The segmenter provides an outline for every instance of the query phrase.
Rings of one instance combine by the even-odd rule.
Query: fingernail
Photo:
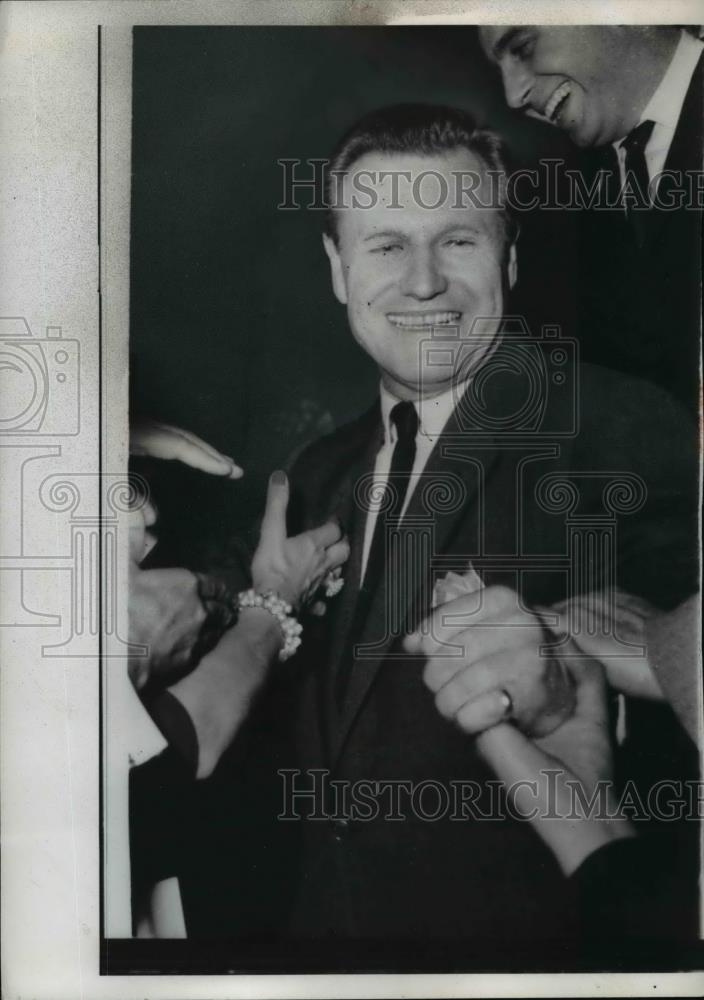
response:
[[[244,470],[240,467],[233,463],[233,464],[229,473],[229,478],[236,479],[241,478],[244,474]]]
[[[285,486],[287,482],[287,478],[286,473],[282,470],[275,470],[270,477],[270,484],[278,486]]]

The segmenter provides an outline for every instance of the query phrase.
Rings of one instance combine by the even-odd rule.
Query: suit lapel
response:
[[[701,55],[694,72],[681,111],[665,165],[666,170],[702,170],[702,140],[704,136],[704,55]]]
[[[484,486],[499,454],[491,436],[463,433],[459,425],[456,408],[432,451],[422,475],[416,483],[404,519],[390,544],[386,570],[376,590],[364,628],[355,640],[356,662],[349,681],[344,707],[340,717],[330,701],[331,719],[338,724],[331,726],[333,766],[343,748],[347,737],[385,658],[392,656],[403,658],[406,654],[392,651],[393,644],[429,612],[432,593],[432,558],[448,551],[461,527],[473,551],[478,551],[483,535]],[[339,663],[354,605],[346,609],[343,631],[335,635],[335,669]],[[357,537],[354,545],[361,557],[366,512],[359,511]],[[358,581],[361,562],[353,567]],[[470,518],[474,519],[475,525],[466,530]]]
[[[334,683],[355,609],[359,592],[366,520],[366,511],[358,501],[357,488],[365,476],[373,472],[376,456],[383,442],[383,430],[378,402],[373,412],[373,420],[368,424],[364,435],[336,490],[337,506],[334,510],[339,511],[344,528],[350,543],[350,555],[343,572],[345,586],[329,608],[329,642],[322,681],[325,707],[329,731],[334,730],[337,719],[337,710],[334,700]]]
[[[668,204],[669,196],[668,189],[674,187],[675,193],[683,187],[685,171],[700,171],[702,167],[702,146],[704,139],[704,56],[700,56],[683,103],[677,125],[658,186],[657,199],[660,204]],[[681,216],[683,212],[653,208],[647,214],[646,239],[651,246],[657,245],[657,239],[665,223]],[[687,206],[686,213],[695,217],[692,206]],[[672,177],[668,176],[668,171],[672,171]]]

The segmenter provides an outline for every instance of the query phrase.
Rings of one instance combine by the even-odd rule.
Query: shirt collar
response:
[[[455,407],[458,400],[465,391],[466,383],[462,383],[451,387],[439,395],[413,402],[419,418],[419,425],[418,436],[434,440],[440,436]],[[396,439],[396,431],[390,419],[391,410],[400,400],[391,393],[382,383],[380,386],[381,412],[386,442],[394,443]]]
[[[648,120],[675,130],[691,79],[704,46],[702,42],[687,32],[681,31],[679,41],[669,66],[656,90],[641,115],[639,123]]]

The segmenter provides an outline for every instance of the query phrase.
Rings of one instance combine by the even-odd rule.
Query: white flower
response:
[[[465,594],[473,593],[483,588],[484,584],[479,574],[475,571],[470,562],[466,571],[460,575],[450,570],[444,577],[437,580],[433,589],[432,608],[438,607]]]
[[[327,598],[331,598],[335,596],[340,592],[344,585],[344,579],[340,576],[334,576],[333,571],[327,575],[324,581],[325,595]]]

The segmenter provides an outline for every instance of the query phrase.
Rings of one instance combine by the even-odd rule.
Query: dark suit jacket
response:
[[[674,394],[696,419],[699,414],[699,367],[702,261],[702,210],[696,207],[696,184],[692,199],[671,211],[656,206],[647,211],[644,243],[639,246],[621,208],[579,212],[579,251],[575,269],[579,283],[577,324],[584,359],[651,380]],[[666,171],[699,173],[704,169],[704,56],[693,74],[665,166]],[[601,150],[585,155],[584,172],[588,175],[605,164]],[[658,191],[664,205],[669,191],[682,183],[675,178],[662,177]]]
[[[615,547],[617,584],[662,606],[673,606],[696,586],[692,432],[671,399],[646,385],[590,366],[569,373],[577,394],[550,387],[534,428],[518,436],[501,430],[516,407],[514,375],[500,372],[485,385],[485,431],[458,405],[426,468],[424,482],[434,484],[435,495],[416,489],[404,520],[412,542],[397,549],[393,571],[374,596],[369,621],[356,642],[368,648],[354,666],[344,710],[339,713],[331,695],[356,597],[364,522],[355,497],[373,465],[381,434],[378,403],[360,419],[310,447],[292,469],[291,530],[300,530],[337,513],[349,532],[353,549],[345,574],[349,582],[324,618],[308,620],[301,654],[273,671],[270,686],[212,778],[184,789],[168,753],[149,763],[133,786],[132,814],[147,817],[133,843],[138,881],[157,859],[160,872],[179,875],[189,933],[198,938],[226,938],[242,947],[296,948],[290,967],[309,949],[331,955],[343,948],[342,968],[369,968],[369,949],[411,947],[410,968],[428,948],[446,947],[465,968],[499,962],[509,940],[517,962],[533,941],[577,941],[580,916],[572,885],[562,877],[552,856],[526,823],[508,818],[421,819],[402,805],[403,819],[345,820],[331,799],[295,801],[302,814],[318,811],[320,818],[277,820],[286,807],[282,770],[297,771],[298,788],[312,786],[314,771],[351,782],[439,782],[449,790],[456,781],[476,790],[479,811],[497,814],[497,785],[474,750],[473,741],[440,717],[421,679],[423,663],[402,653],[399,637],[428,612],[432,579],[450,568],[463,569],[470,557],[487,584],[504,583],[517,589],[527,603],[549,604],[567,594],[571,529],[565,516],[591,519]],[[603,586],[609,571],[596,546],[582,566],[587,586]],[[156,816],[159,781],[170,804],[168,850]],[[609,495],[614,480],[627,484]]]

